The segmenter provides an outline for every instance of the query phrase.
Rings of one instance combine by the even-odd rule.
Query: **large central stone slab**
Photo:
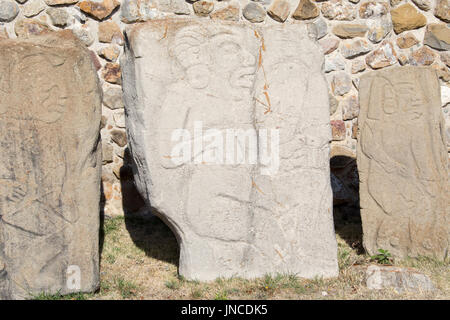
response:
[[[270,273],[294,273],[303,277],[332,277],[338,274],[336,241],[333,226],[329,163],[329,142],[331,138],[327,85],[321,70],[323,57],[317,44],[309,38],[306,26],[301,24],[254,27],[246,24],[184,19],[151,21],[128,30],[125,56],[122,62],[128,136],[135,167],[135,179],[142,195],[176,234],[180,247],[179,273],[189,279],[210,280],[220,277],[240,276],[250,278]]]
[[[69,30],[24,40],[0,40],[0,295],[0,299],[21,299],[44,293],[50,294],[95,291],[99,284],[99,217],[101,158],[99,138],[101,111],[101,91],[96,73],[87,50]]]

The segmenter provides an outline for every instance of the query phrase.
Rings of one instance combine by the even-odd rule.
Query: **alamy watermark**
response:
[[[72,290],[81,290],[81,271],[79,266],[75,265],[69,265],[66,271],[66,283],[67,289]]]
[[[203,123],[200,121],[195,121],[193,133],[186,129],[176,129],[172,131],[171,142],[179,142],[171,149],[170,160],[177,166],[190,163],[212,165],[237,165],[241,164],[260,165],[260,173],[263,175],[272,175],[277,173],[279,168],[279,129],[257,129],[252,128],[246,129],[211,129],[203,130]]]

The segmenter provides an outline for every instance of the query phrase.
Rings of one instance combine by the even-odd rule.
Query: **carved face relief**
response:
[[[253,86],[255,75],[255,65],[256,59],[254,55],[241,46],[240,41],[241,40],[238,34],[234,32],[228,32],[226,33],[220,33],[213,36],[210,43],[212,55],[212,65],[214,68],[216,73],[229,81],[229,85],[233,88],[242,88],[249,89]]]

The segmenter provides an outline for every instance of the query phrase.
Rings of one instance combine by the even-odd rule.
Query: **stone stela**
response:
[[[445,132],[445,123],[441,110],[439,83],[435,71],[424,67],[404,67],[374,72],[361,78],[360,95],[361,109],[359,119],[360,132],[358,140],[358,167],[360,179],[360,199],[365,248],[369,254],[375,254],[379,248],[389,250],[393,256],[402,258],[424,256],[433,256],[442,261],[448,254],[449,247],[450,213],[448,190],[448,159]]]
[[[99,139],[99,132],[101,112],[101,91],[96,73],[86,49],[68,30],[28,40],[5,40],[0,42],[0,221],[0,299],[23,299],[42,292],[50,294],[95,291],[99,284],[99,217],[101,158]]]
[[[174,232],[180,245],[179,272],[188,279],[211,280],[221,277],[237,276],[251,278],[279,272],[291,273],[310,278],[317,276],[333,277],[338,275],[337,246],[333,225],[329,162],[329,144],[331,137],[327,83],[322,72],[323,56],[317,43],[310,39],[305,25],[250,26],[242,23],[204,20],[167,19],[148,22],[129,29],[126,33],[126,50],[121,62],[129,144],[133,159],[137,186],[142,195]],[[276,173],[264,175],[259,171],[263,164],[205,165],[194,161],[177,165],[169,157],[175,142],[170,139],[174,130],[185,129],[193,133],[195,121],[201,121],[205,129],[279,130],[279,167]]]

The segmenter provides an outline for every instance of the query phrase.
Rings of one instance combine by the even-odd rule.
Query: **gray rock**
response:
[[[190,13],[190,6],[183,0],[171,0],[172,12],[178,15],[189,15]]]
[[[335,98],[331,92],[329,94],[330,111],[330,116],[334,114],[336,111],[338,106],[338,102],[336,98]]]
[[[85,45],[89,47],[90,46],[94,43],[95,39],[95,38],[89,27],[86,25],[83,25],[79,26],[75,26],[72,30],[72,31]]]
[[[333,227],[329,163],[330,120],[327,84],[321,71],[323,59],[319,46],[308,37],[306,24],[295,24],[262,26],[256,31],[245,22],[231,24],[207,19],[167,19],[163,21],[150,21],[126,32],[129,43],[121,60],[127,130],[138,189],[143,197],[175,232],[180,244],[179,273],[188,279],[212,280],[218,277],[258,277],[269,273],[290,272],[302,277],[333,277],[338,275],[336,243]],[[260,161],[266,146],[256,147],[256,142],[239,144],[238,150],[252,156],[241,164],[234,156],[234,138],[228,138],[228,152],[216,146],[195,147],[193,156],[187,148],[182,155],[176,151],[178,142],[172,139],[174,130],[185,128],[186,146],[193,141],[186,136],[198,131],[199,120],[203,128],[217,129],[214,134],[226,134],[226,129],[243,130],[251,136],[279,128],[279,164],[275,153],[271,153],[271,160]],[[162,39],[160,30],[164,30],[169,26],[166,37]],[[264,39],[265,50],[261,50],[261,39]],[[257,68],[261,51],[261,68]],[[268,94],[266,80],[271,86]]]
[[[14,1],[10,0],[0,0],[0,22],[9,22],[13,20],[18,15],[19,11],[19,7]]]
[[[344,58],[341,57],[343,56],[338,55],[337,56],[331,57],[326,57],[325,59],[324,68],[324,72],[327,73],[334,71],[340,70],[344,70],[346,65],[346,62]]]
[[[243,15],[248,21],[256,23],[262,22],[264,21],[266,16],[266,12],[262,6],[257,3],[253,2],[249,2],[244,8],[243,11]]]
[[[158,4],[157,0],[123,0],[121,4],[120,10],[121,20],[125,23],[131,23],[144,21],[156,18],[161,17],[157,10]]]
[[[0,201],[2,208],[0,224],[0,263],[5,265],[4,271],[0,271],[0,297],[7,299],[25,299],[44,292],[48,294],[83,292],[93,292],[99,287],[99,215],[101,163],[101,148],[99,142],[101,111],[101,91],[96,73],[87,50],[69,31],[34,37],[26,40],[0,40],[0,89],[0,120],[0,134],[2,138],[0,168]]]
[[[69,24],[69,20],[70,16],[67,11],[63,8],[57,8],[51,7],[46,10],[46,13],[49,15],[53,25],[59,27],[63,28],[67,26]]]
[[[342,54],[345,58],[354,58],[358,56],[362,55],[371,51],[372,47],[371,46],[366,40],[362,39],[359,39],[355,40],[351,40],[343,41],[340,50]]]
[[[341,72],[334,75],[331,82],[331,86],[334,94],[337,95],[343,95],[349,92],[351,88],[351,79],[349,75],[344,72]]]
[[[376,19],[367,19],[366,23],[369,29],[368,32],[367,36],[370,41],[374,43],[378,43],[384,39],[393,29],[392,21],[389,17],[383,16],[382,18]]]
[[[364,247],[369,254],[376,254],[379,248],[389,251],[393,257],[402,258],[407,257],[430,256],[443,261],[449,249],[450,226],[447,222],[450,218],[450,207],[448,203],[448,157],[444,133],[444,120],[441,110],[439,83],[436,73],[432,68],[405,66],[369,73],[362,76],[360,86],[360,113],[358,118],[360,133],[358,141],[358,169],[360,173],[360,200]]]
[[[425,11],[427,11],[431,9],[431,1],[429,0],[412,0],[416,5],[416,6]]]
[[[122,97],[122,91],[120,88],[114,87],[109,87],[104,91],[103,98],[103,103],[109,108],[113,110],[118,109],[124,108]]]
[[[24,16],[28,17],[32,17],[38,14],[43,11],[46,7],[45,3],[41,0],[30,0],[23,8],[23,10]]]
[[[317,40],[322,38],[326,35],[328,31],[327,28],[327,24],[325,20],[321,18],[320,18],[313,22],[314,27],[315,26],[317,34]]]
[[[429,277],[410,268],[402,268],[390,266],[386,266],[370,265],[366,271],[366,284],[368,288],[374,290],[389,289],[393,289],[399,292],[418,292],[435,291],[436,289]]]
[[[440,50],[450,50],[450,29],[447,25],[443,24],[428,24],[424,38],[424,44],[425,44],[435,49]]]

